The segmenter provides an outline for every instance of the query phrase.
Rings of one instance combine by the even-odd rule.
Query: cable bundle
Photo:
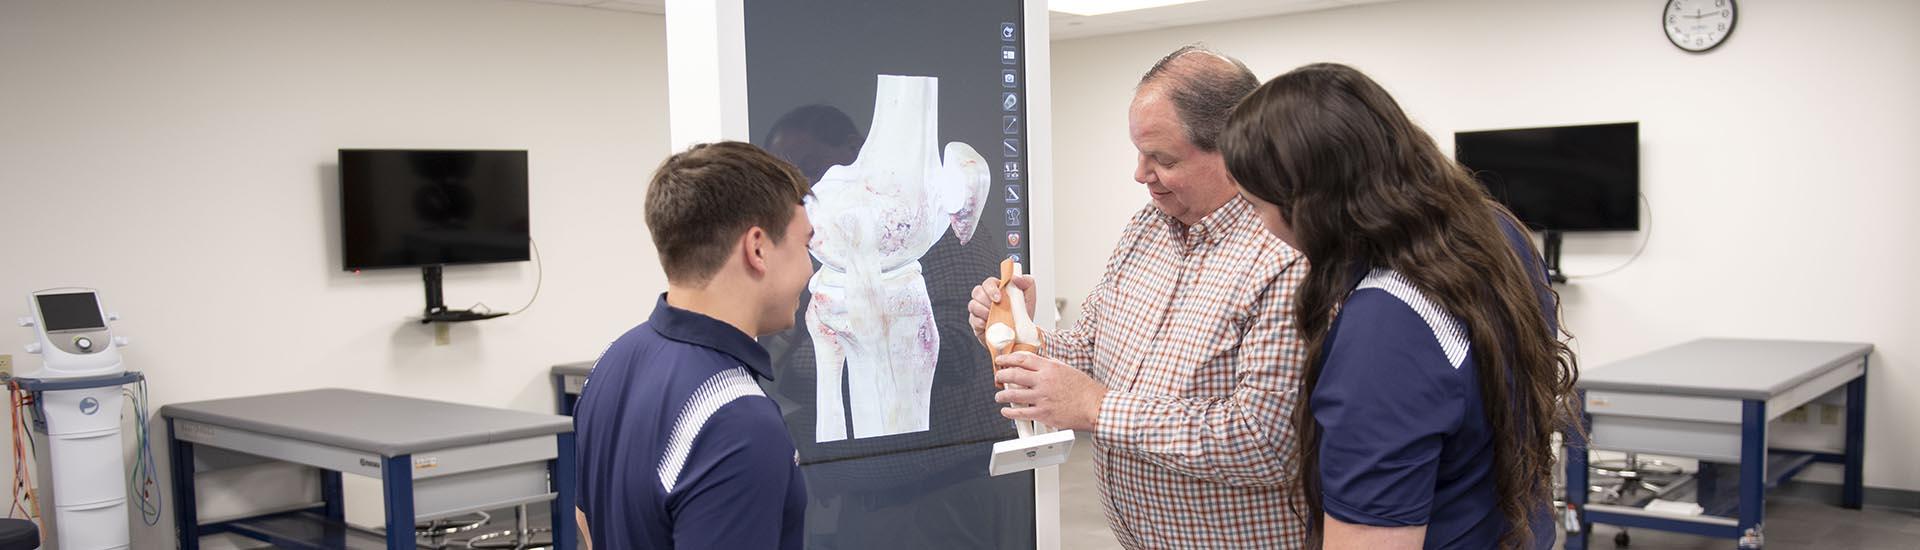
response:
[[[33,441],[29,408],[33,405],[32,395],[18,387],[17,382],[9,381],[7,385],[11,406],[10,422],[13,438],[14,476],[12,501],[8,513],[9,518],[25,518],[40,523],[40,508],[31,465],[36,452]],[[147,386],[143,378],[138,384],[138,391],[123,389],[123,394],[132,402],[137,440],[135,463],[128,482],[139,505],[144,523],[149,526],[156,526],[161,519],[163,500],[155,476],[157,468],[152,452]]]
[[[123,388],[123,392],[133,404],[136,426],[137,445],[134,466],[129,478],[128,485],[132,490],[141,512],[143,521],[147,526],[155,526],[161,520],[162,500],[160,489],[154,477],[157,468],[152,454],[146,380],[142,378],[138,383],[138,393]]]
[[[35,453],[32,445],[31,430],[27,425],[30,420],[23,418],[25,409],[32,404],[31,397],[19,388],[17,382],[9,381],[7,385],[11,404],[10,420],[12,433],[12,445],[14,464],[14,474],[12,500],[8,514],[9,518],[25,518],[39,523],[40,510],[31,467],[31,460]]]

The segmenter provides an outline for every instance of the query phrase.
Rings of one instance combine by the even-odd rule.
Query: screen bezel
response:
[[[1017,14],[999,22],[1015,22],[1016,63],[999,65],[1000,74],[1009,69],[1017,71],[1015,88],[996,87],[996,99],[1009,90],[1017,94],[1019,103],[1013,114],[1023,119],[1017,136],[1004,133],[1005,106],[995,110],[994,127],[1001,129],[988,141],[976,150],[993,166],[992,192],[982,214],[982,227],[989,217],[1004,216],[1009,203],[1004,200],[1006,162],[1015,159],[1002,158],[1001,149],[1007,138],[1023,139],[1024,149],[1017,154],[1018,167],[1023,174],[1019,184],[1026,197],[1014,207],[1020,208],[1021,247],[1022,261],[1030,271],[1040,273],[1041,301],[1051,303],[1050,277],[1043,266],[1052,260],[1032,257],[1032,251],[1045,249],[1051,224],[1047,195],[1050,148],[1050,133],[1044,127],[1049,107],[1042,107],[1048,87],[1044,70],[1035,70],[1033,64],[1044,59],[1044,40],[1034,41],[1035,36],[1045,37],[1044,3],[1019,2]],[[988,437],[941,441],[925,447],[917,444],[901,445],[902,440],[936,433],[939,429],[867,438],[850,437],[827,445],[874,446],[823,459],[807,448],[820,448],[810,427],[803,426],[794,437],[801,450],[801,467],[810,473],[842,464],[979,446],[983,451],[976,460],[983,476],[992,443],[1017,436],[1011,430]],[[969,480],[986,484],[1010,481],[1029,485],[1032,491],[1034,505],[1032,517],[1007,520],[1005,529],[1014,529],[1022,524],[1031,526],[1036,548],[1058,548],[1059,526],[1057,505],[1050,514],[1043,502],[1059,501],[1058,467],[1051,467]],[[764,139],[766,130],[753,124],[756,119],[770,122],[778,116],[749,117],[736,129],[728,127],[719,134],[743,140]],[[940,89],[942,106],[965,102],[952,87],[942,85]],[[751,85],[739,85],[741,94],[736,112],[753,113],[753,105],[745,91]],[[998,242],[1006,238],[977,228],[974,238]],[[872,113],[850,113],[856,126],[864,128]],[[1053,312],[1040,308],[1037,321],[1050,324]],[[749,82],[743,54],[739,82]],[[940,142],[946,142],[952,127],[942,124]],[[742,51],[752,52],[742,31],[739,41]],[[980,411],[983,416],[998,415],[994,408]],[[719,95],[723,102],[731,98],[724,89]],[[930,76],[920,72],[899,72],[906,75]],[[871,106],[872,95],[858,100]],[[963,344],[942,340],[942,346]]]
[[[93,332],[107,329],[105,314],[100,306],[97,293],[96,292],[67,292],[35,294],[35,308],[41,326],[46,332],[53,333],[80,332]],[[75,326],[55,326],[53,318],[49,316],[49,299],[62,299],[70,297],[82,297],[91,304],[91,316],[87,318],[91,324]],[[76,304],[54,304],[58,306],[71,306]],[[57,306],[53,311],[58,311]]]
[[[354,272],[366,270],[401,269],[435,266],[482,265],[531,261],[531,153],[524,149],[397,149],[375,148],[338,148],[336,159],[339,213],[337,221],[340,225],[338,233],[341,271]],[[449,153],[519,153],[526,157],[527,172],[524,185],[528,216],[528,246],[522,248],[519,257],[493,260],[355,265],[349,262],[347,233],[348,222],[347,195],[348,189],[345,166],[347,153],[424,153],[428,152]]]
[[[1494,195],[1487,181],[1480,176],[1480,172],[1489,170],[1477,169],[1467,164],[1461,154],[1463,137],[1468,139],[1509,133],[1530,132],[1576,132],[1611,127],[1631,127],[1634,135],[1632,150],[1633,168],[1630,182],[1632,194],[1630,222],[1600,227],[1554,227],[1538,224],[1532,220],[1520,219],[1529,231],[1540,232],[1579,233],[1630,232],[1642,230],[1641,218],[1644,214],[1641,202],[1643,198],[1639,144],[1639,121],[1571,125],[1492,129],[1454,132],[1454,160],[1474,177],[1475,181],[1488,191],[1489,196],[1511,211],[1513,207],[1505,197]]]

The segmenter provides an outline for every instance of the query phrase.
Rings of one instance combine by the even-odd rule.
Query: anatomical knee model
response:
[[[864,438],[928,430],[930,401],[940,339],[919,261],[949,228],[963,244],[971,240],[989,193],[990,170],[974,148],[959,142],[946,144],[943,157],[937,156],[938,79],[930,77],[879,75],[872,126],[855,162],[827,169],[805,206],[816,231],[809,250],[823,265],[808,284],[812,295],[805,317],[815,348],[817,383],[816,442],[847,440],[846,420],[851,417],[854,438]]]
[[[1012,283],[1021,274],[1021,265],[1009,258],[1001,263],[1001,281],[1002,299],[989,310],[985,333],[986,343],[993,358],[1017,352],[1037,353],[1044,342],[1038,327],[1031,318],[1026,306],[1024,291]],[[1031,421],[1015,421],[1015,426],[1020,436],[1025,437],[1047,430],[1044,426]],[[1018,384],[1008,384],[1015,389],[1021,389]]]

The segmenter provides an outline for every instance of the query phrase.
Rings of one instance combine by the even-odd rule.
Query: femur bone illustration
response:
[[[938,157],[938,80],[933,77],[878,75],[873,119],[869,134],[853,164],[830,167],[815,186],[806,207],[816,232],[809,249],[822,266],[810,282],[806,322],[814,344],[817,379],[816,442],[847,440],[847,419],[851,410],[853,438],[865,438],[928,430],[932,388],[940,341],[919,259],[950,229],[963,245],[972,239],[990,190],[990,169],[981,155],[965,143],[949,143]]]

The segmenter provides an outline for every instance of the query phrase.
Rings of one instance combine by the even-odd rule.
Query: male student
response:
[[[575,420],[580,478],[578,520],[593,548],[610,549],[801,548],[806,493],[795,450],[776,403],[763,394],[754,378],[772,379],[772,361],[754,337],[789,329],[812,268],[807,247],[813,232],[802,203],[810,191],[805,178],[796,168],[747,143],[723,142],[696,146],[667,158],[653,176],[646,195],[645,218],[669,284],[648,320],[617,338],[597,361],[577,406]]]

